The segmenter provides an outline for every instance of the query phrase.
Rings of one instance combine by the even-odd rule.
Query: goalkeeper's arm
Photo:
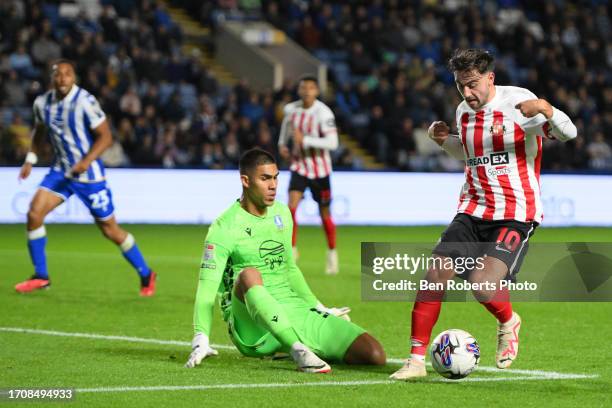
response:
[[[229,253],[226,249],[219,245],[209,244],[207,241],[206,246],[212,245],[211,255],[210,257],[205,253],[202,260],[199,275],[199,279],[194,308],[194,337],[192,341],[192,352],[185,366],[191,368],[199,364],[205,358],[211,355],[216,355],[217,351],[211,348],[209,343],[209,339],[212,323],[212,319],[217,292],[221,281]]]
[[[217,290],[219,283],[211,279],[206,278],[199,280],[194,309],[194,327],[195,333],[192,342],[192,351],[185,365],[188,368],[192,368],[200,364],[202,360],[211,355],[218,355],[217,351],[210,347],[209,337],[212,321],[212,317]]]
[[[303,275],[301,271],[292,258],[288,265],[288,271],[287,276],[292,289],[311,307],[316,307],[320,303],[316,297],[311,290]]]
[[[291,250],[287,250],[287,262],[288,268],[287,277],[291,287],[311,308],[315,308],[319,311],[325,313],[329,313],[350,321],[348,314],[350,312],[350,308],[346,307],[336,308],[327,308],[319,301],[310,288],[303,275],[296,263]],[[286,241],[287,248],[291,248],[291,234],[293,227],[291,215],[289,213],[287,223],[289,227]]]
[[[291,287],[311,308],[315,308],[320,312],[332,314],[346,320],[350,320],[348,314],[351,312],[349,307],[330,308],[323,305],[316,297],[311,290],[298,266],[293,261],[293,265],[289,265],[288,277]]]

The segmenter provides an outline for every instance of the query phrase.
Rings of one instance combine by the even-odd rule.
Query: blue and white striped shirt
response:
[[[106,116],[95,97],[85,90],[74,84],[69,93],[61,100],[57,99],[53,89],[37,97],[33,105],[34,116],[36,125],[42,124],[46,127],[48,136],[55,153],[53,168],[58,171],[62,171],[67,177],[72,178],[71,168],[87,154],[94,143],[93,130],[105,120]],[[77,180],[83,182],[95,182],[104,180],[105,176],[104,168],[101,159],[96,159],[85,172],[78,176]]]

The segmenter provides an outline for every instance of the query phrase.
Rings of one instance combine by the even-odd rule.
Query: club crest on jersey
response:
[[[207,244],[205,244],[204,257],[203,255],[204,260],[210,260],[214,259],[214,252],[215,246],[212,244],[205,243]]]
[[[274,218],[274,222],[277,227],[279,230],[283,229],[284,225],[283,224],[282,219],[280,215],[275,215]]]
[[[53,132],[59,134],[63,134],[64,121],[62,116],[58,117],[53,117],[50,122],[50,127]]]
[[[503,123],[495,122],[497,123],[493,123],[489,130],[492,137],[503,137],[503,136],[506,132],[506,128],[504,124]]]

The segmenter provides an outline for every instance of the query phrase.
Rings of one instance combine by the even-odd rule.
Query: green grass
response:
[[[93,225],[48,225],[48,257],[53,286],[50,290],[23,296],[14,293],[13,284],[32,274],[22,226],[0,225],[0,327],[20,327],[61,331],[190,341],[192,334],[191,321],[198,266],[206,227],[129,225],[149,263],[159,272],[158,296],[145,300],[138,296],[138,280],[115,246],[104,240]],[[408,383],[311,387],[86,393],[76,395],[73,406],[289,406],[306,404],[316,406],[438,406],[449,403],[476,406],[611,406],[612,369],[609,364],[612,304],[606,303],[523,303],[514,305],[524,319],[520,357],[512,368],[598,375],[594,378],[582,379],[444,383],[433,372],[424,380]],[[190,347],[4,332],[0,332],[0,387],[60,387],[81,388],[180,385],[246,384],[366,381],[384,381],[398,366],[394,364],[376,368],[335,365],[330,375],[312,376],[295,372],[292,362],[242,358],[236,351],[223,349],[218,357],[207,359],[196,370],[183,369]],[[352,318],[382,342],[390,358],[407,356],[411,303],[367,302],[360,301],[359,241],[436,241],[442,227],[389,228],[385,227],[343,227],[338,230],[341,274],[330,278],[323,273],[325,249],[323,234],[320,228],[300,228],[300,266],[318,297],[327,305],[352,306]],[[495,321],[482,307],[474,303],[445,305],[434,333],[454,326],[471,332],[481,343],[483,366],[494,366]],[[541,228],[533,239],[540,242],[582,241],[609,241],[612,236],[608,228],[552,229]],[[216,344],[231,344],[218,311],[211,339]],[[518,377],[517,373],[494,373],[479,371],[469,378]]]

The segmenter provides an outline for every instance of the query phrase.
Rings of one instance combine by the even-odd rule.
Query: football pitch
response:
[[[409,349],[410,302],[361,302],[360,277],[360,241],[435,242],[443,227],[341,227],[337,230],[341,272],[336,276],[324,275],[325,241],[321,228],[303,227],[299,230],[300,266],[315,294],[327,306],[351,306],[351,318],[381,341],[389,359],[387,366],[374,368],[332,364],[332,374],[310,375],[296,372],[292,361],[244,358],[232,347],[217,307],[211,340],[218,348],[219,356],[208,358],[198,368],[189,370],[183,367],[191,349],[193,304],[206,226],[128,225],[150,265],[160,274],[155,298],[139,298],[137,277],[115,246],[103,239],[94,225],[48,225],[48,260],[52,289],[20,296],[12,286],[32,274],[22,225],[0,225],[0,388],[71,388],[77,391],[71,406],[103,407],[146,406],[320,406],[407,406],[424,407],[457,404],[464,406],[579,407],[612,406],[612,369],[610,365],[612,303],[516,303],[515,308],[523,318],[520,355],[510,370],[494,369],[495,319],[478,303],[445,303],[433,335],[447,328],[467,329],[480,342],[482,357],[479,369],[463,381],[445,380],[430,369],[426,378],[408,383],[391,382],[387,376],[398,368]],[[540,228],[532,242],[612,241],[611,229],[587,228],[556,229]]]

